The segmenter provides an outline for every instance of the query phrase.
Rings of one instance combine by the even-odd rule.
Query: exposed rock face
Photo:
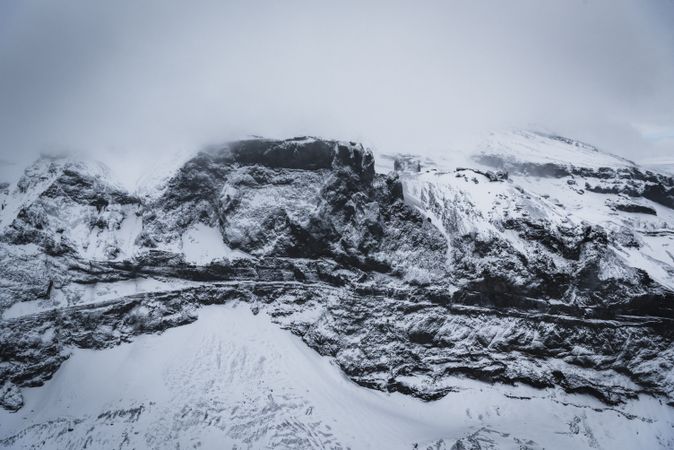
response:
[[[674,262],[653,249],[672,240],[674,180],[636,168],[572,167],[565,163],[523,162],[493,148],[479,156],[475,168],[453,167],[446,171],[405,170],[403,174],[376,174],[373,155],[358,144],[300,138],[283,141],[254,139],[203,152],[183,165],[155,196],[138,197],[118,187],[101,171],[77,162],[43,159],[30,168],[10,193],[2,217],[0,263],[3,273],[0,331],[0,405],[10,409],[21,408],[20,386],[38,386],[53,375],[73,347],[100,349],[195,320],[197,307],[237,299],[250,302],[320,353],[332,357],[349,377],[364,386],[435,400],[453,389],[447,376],[457,374],[493,382],[518,382],[591,394],[610,405],[645,392],[674,403]],[[657,213],[613,207],[622,195],[636,198]],[[579,198],[599,204],[583,209],[571,205]],[[576,142],[547,137],[557,144],[577,149]]]
[[[651,207],[644,205],[636,203],[616,203],[612,206],[617,210],[626,212],[647,214],[654,215],[658,215],[655,209]]]

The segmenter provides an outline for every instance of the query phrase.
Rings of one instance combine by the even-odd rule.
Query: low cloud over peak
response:
[[[130,172],[139,172],[156,157],[201,147],[213,142],[255,134],[276,137],[308,134],[359,140],[390,151],[439,152],[467,144],[484,131],[507,127],[542,128],[586,140],[633,160],[674,153],[671,139],[653,139],[649,131],[674,129],[674,2],[664,0],[513,1],[509,2],[467,1],[411,3],[405,2],[212,2],[121,1],[104,3],[70,0],[59,2],[9,0],[0,6],[0,159],[14,161],[55,147],[88,151],[104,159],[123,158]]]

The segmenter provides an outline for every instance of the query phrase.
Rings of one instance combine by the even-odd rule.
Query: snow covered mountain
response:
[[[649,158],[640,162],[642,166],[650,169],[656,172],[659,172],[671,175],[674,175],[674,159],[672,158],[660,157],[662,158]]]
[[[114,182],[103,166],[65,158],[40,158],[17,182],[0,188],[0,266],[3,272],[0,299],[0,448],[120,447],[239,448],[615,448],[674,447],[674,179],[569,138],[519,131],[494,135],[475,151],[434,160],[408,155],[376,155],[357,144],[304,137],[286,140],[249,139],[200,152],[153,188],[133,194]]]

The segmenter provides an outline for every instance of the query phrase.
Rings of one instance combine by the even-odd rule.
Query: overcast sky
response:
[[[17,161],[44,151],[71,150],[90,152],[137,175],[157,158],[232,138],[250,135],[277,137],[307,134],[364,141],[382,151],[435,152],[470,145],[474,137],[487,130],[509,127],[540,128],[579,138],[632,159],[674,155],[674,2],[670,0],[487,0],[398,2],[394,1],[181,1],[1,0],[0,5],[0,160]]]

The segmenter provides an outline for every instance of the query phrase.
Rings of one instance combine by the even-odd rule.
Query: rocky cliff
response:
[[[674,291],[674,180],[567,138],[520,132],[494,140],[467,160],[430,164],[412,157],[396,157],[396,172],[376,173],[373,154],[356,143],[304,138],[285,140],[252,139],[212,148],[193,157],[151,194],[137,195],[117,186],[103,167],[62,158],[42,158],[29,168],[17,184],[5,188],[0,237],[0,261],[3,288],[0,293],[0,405],[13,411],[22,408],[22,387],[40,385],[53,376],[74,348],[101,349],[194,321],[201,306],[242,300],[294,333],[320,354],[331,357],[348,377],[364,386],[385,391],[396,391],[431,401],[453,391],[452,375],[493,382],[558,388],[592,395],[611,406],[645,392],[674,406]]]

